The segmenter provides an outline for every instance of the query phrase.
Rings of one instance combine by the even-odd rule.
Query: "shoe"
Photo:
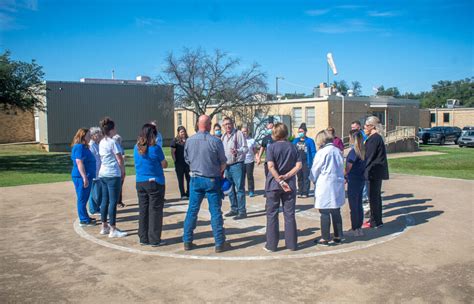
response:
[[[354,237],[358,236],[359,230],[359,229],[352,230],[351,228],[351,230],[344,232],[344,235],[352,237]]]
[[[102,235],[106,235],[110,233],[110,227],[105,227],[107,228],[102,227],[100,233]]]
[[[183,196],[182,195],[181,200],[188,200],[188,197],[187,196]]]
[[[187,251],[194,249],[195,245],[191,242],[185,242],[184,245],[184,250]]]
[[[148,246],[151,244],[148,242],[141,242],[140,240],[140,245],[143,246]]]
[[[383,227],[383,224],[381,224],[376,226],[373,228],[378,229]]]
[[[232,211],[229,212],[224,215],[225,217],[229,217],[238,215],[239,214],[235,211],[230,210]]]
[[[224,243],[220,245],[215,247],[215,251],[216,253],[220,253],[226,251],[233,249],[232,248],[230,244],[231,243],[225,242]]]
[[[333,243],[337,244],[341,244],[342,243],[344,239],[342,238],[333,238]]]
[[[276,252],[276,250],[272,250],[268,249],[265,245],[263,248],[263,250],[269,253],[271,253]]]
[[[357,234],[356,236],[359,237],[363,237],[364,235],[364,233],[362,229],[360,228],[356,230]]]
[[[308,198],[309,197],[308,194],[305,194],[301,195],[301,198]]]
[[[166,241],[160,240],[162,241],[160,241],[157,243],[152,243],[151,246],[154,247],[158,247],[167,245]]]
[[[120,229],[114,228],[116,229],[111,229],[109,234],[109,238],[119,238],[127,236],[127,233],[119,230]]]
[[[302,195],[300,194],[298,194],[297,198],[302,198]]]
[[[249,197],[254,197],[255,196],[254,192],[249,192]]]
[[[79,225],[82,227],[90,226],[94,226],[96,225],[96,221],[95,220],[93,221],[88,222],[80,221]]]
[[[238,214],[237,216],[233,217],[233,220],[238,220],[247,218],[247,214]]]
[[[314,242],[315,244],[325,246],[329,246],[329,242],[327,240],[319,239],[315,239]]]

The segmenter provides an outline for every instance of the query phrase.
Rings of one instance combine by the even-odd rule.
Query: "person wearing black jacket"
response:
[[[175,163],[175,169],[178,181],[178,184],[181,197],[181,200],[186,200],[189,198],[190,178],[190,170],[189,165],[185,162],[184,155],[184,150],[186,142],[188,138],[187,132],[184,126],[179,126],[177,130],[178,135],[173,140],[171,144],[171,154],[173,159]],[[185,189],[184,181],[186,178],[186,187]]]
[[[378,133],[382,133],[382,127],[378,118],[373,115],[366,120],[364,127],[364,132],[368,137],[365,143],[366,155],[366,162],[365,177],[369,183],[369,198],[371,215],[369,221],[364,224],[363,228],[378,228],[383,225],[382,218],[382,202],[381,193],[382,181],[389,179],[388,165],[385,145],[382,136]]]

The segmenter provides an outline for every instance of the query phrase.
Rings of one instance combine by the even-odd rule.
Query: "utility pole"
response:
[[[276,97],[275,95],[276,99],[278,95],[278,81],[279,79],[284,80],[284,77],[278,76],[276,78]]]

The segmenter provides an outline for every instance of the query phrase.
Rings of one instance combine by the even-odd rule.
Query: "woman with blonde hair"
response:
[[[272,130],[272,137],[273,143],[267,147],[266,158],[269,172],[266,177],[265,187],[266,199],[266,215],[267,219],[266,234],[266,244],[264,248],[267,251],[273,252],[277,250],[279,238],[279,209],[281,204],[282,206],[285,224],[285,244],[288,249],[292,251],[297,250],[297,228],[295,216],[296,192],[296,174],[302,167],[302,163],[301,158],[295,146],[287,140],[288,134],[288,129],[286,125],[282,123],[276,123]]]
[[[320,214],[321,232],[321,238],[315,241],[317,244],[328,245],[330,238],[330,234],[331,218],[333,223],[334,235],[333,239],[334,243],[340,243],[343,237],[342,220],[340,209],[345,202],[344,175],[343,158],[339,149],[333,143],[333,135],[325,129],[317,134],[316,139],[317,152],[311,170],[310,177],[311,181],[315,183],[315,208],[319,209]]]
[[[346,159],[345,177],[348,184],[348,191],[347,189],[351,218],[351,229],[347,234],[354,236],[363,236],[362,226],[364,217],[362,201],[363,195],[363,190],[365,183],[365,179],[364,175],[365,169],[365,148],[363,134],[358,130],[350,130],[350,143],[352,147]]]
[[[385,145],[382,137],[383,129],[378,118],[373,116],[367,118],[364,127],[364,132],[368,137],[365,143],[366,156],[365,159],[366,164],[365,171],[365,177],[369,182],[369,192],[370,214],[371,212],[370,220],[363,225],[364,228],[379,228],[383,226],[382,217],[382,201],[381,194],[382,180],[388,180],[389,178],[388,165]]]
[[[91,190],[92,181],[96,176],[96,161],[94,156],[89,149],[88,143],[91,138],[89,129],[84,128],[80,128],[76,133],[71,143],[72,150],[71,157],[73,165],[72,173],[71,173],[77,196],[77,209],[80,222],[80,226],[95,226],[95,219],[89,217],[87,210],[87,202],[89,198]]]

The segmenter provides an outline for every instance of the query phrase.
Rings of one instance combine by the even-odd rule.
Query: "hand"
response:
[[[291,177],[287,174],[283,174],[285,175],[280,175],[279,178],[281,180],[286,180],[290,178]]]
[[[258,155],[256,158],[256,162],[257,166],[260,165],[261,161],[260,157]]]
[[[231,154],[235,156],[239,153],[238,152],[236,149],[232,148],[231,149]]]
[[[87,178],[83,178],[83,186],[84,188],[88,188],[89,184],[88,178],[86,177]]]
[[[281,181],[280,184],[280,185],[285,192],[290,192],[292,191],[290,187],[285,181]]]

